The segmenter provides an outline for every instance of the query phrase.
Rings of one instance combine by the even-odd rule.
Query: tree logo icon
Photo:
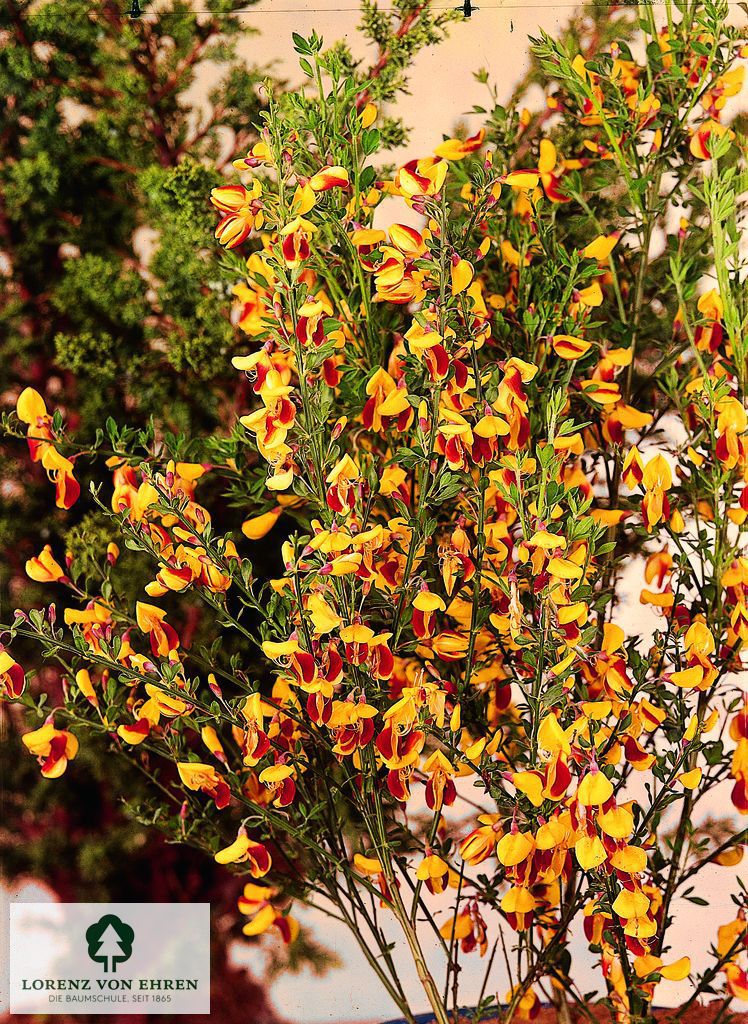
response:
[[[116,973],[118,963],[126,962],[131,957],[134,938],[134,929],[118,917],[111,914],[106,914],[88,928],[86,932],[86,939],[88,946],[88,955],[92,961],[103,964],[105,973]]]

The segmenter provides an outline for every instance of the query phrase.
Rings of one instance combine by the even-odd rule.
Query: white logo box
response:
[[[9,1001],[11,1014],[208,1014],[210,1010],[210,904],[165,903],[80,903],[20,902],[9,904]]]

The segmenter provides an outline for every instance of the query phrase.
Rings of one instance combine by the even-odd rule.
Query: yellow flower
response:
[[[27,561],[25,566],[27,575],[33,580],[44,583],[57,581],[65,577],[64,571],[54,558],[51,547],[48,543],[42,550],[39,555]]]
[[[681,773],[677,776],[677,779],[685,789],[693,790],[697,788],[701,781],[703,773],[703,770],[699,767],[697,767],[688,771]]]
[[[616,851],[611,858],[611,864],[617,870],[633,874],[638,874],[645,870],[647,862],[647,855],[645,850],[639,847],[631,846],[627,846]]]
[[[320,593],[313,593],[307,601],[307,610],[310,615],[315,633],[320,636],[336,629],[342,624],[342,619],[334,610]]]
[[[451,292],[454,297],[467,289],[473,279],[474,273],[474,268],[466,260],[458,258],[452,262],[451,269]]]
[[[609,779],[599,770],[594,770],[587,773],[581,781],[577,790],[577,798],[580,803],[586,806],[599,806],[607,802],[613,794],[614,788]]]
[[[250,845],[250,841],[246,833],[240,832],[232,844],[220,850],[215,854],[214,858],[216,862],[223,865],[238,862],[245,858]]]
[[[529,913],[535,909],[535,900],[526,887],[514,886],[503,897],[501,903],[501,908],[504,913],[520,914]]]
[[[368,857],[359,853],[355,853],[353,860],[354,866],[357,872],[363,875],[370,876],[379,875],[383,873],[383,867],[380,860],[374,857]]]
[[[504,866],[511,867],[521,863],[531,854],[535,847],[535,842],[531,833],[509,832],[501,839],[497,847],[497,857]]]
[[[620,237],[620,233],[616,232],[607,236],[602,235],[598,236],[583,249],[582,256],[589,259],[594,259],[599,262],[603,262],[607,261]]]
[[[574,848],[575,855],[580,866],[584,870],[591,870],[599,866],[605,862],[607,854],[604,847],[599,837],[595,836],[594,837],[584,836],[575,843]]]
[[[376,119],[378,111],[376,105],[372,102],[368,102],[364,107],[360,115],[361,128],[365,129],[371,126]]]
[[[605,834],[615,839],[625,839],[632,834],[634,827],[634,820],[631,811],[624,807],[619,807],[599,813],[596,820],[599,827]]]
[[[401,167],[396,176],[396,185],[405,197],[412,198],[435,195],[440,192],[445,180],[448,168],[448,164],[446,160],[436,157],[432,157],[419,160],[414,160]]]
[[[38,421],[44,419],[47,415],[47,410],[43,397],[34,389],[28,386],[21,393],[17,401],[16,408],[16,414],[21,421],[29,425],[36,425]]]
[[[242,532],[249,540],[259,540],[266,536],[274,526],[282,513],[282,508],[278,506],[272,510],[247,520],[242,525]]]
[[[650,906],[650,900],[643,892],[623,889],[618,895],[612,905],[612,909],[620,918],[629,919],[642,917],[648,913]]]
[[[67,730],[57,730],[52,722],[46,722],[43,726],[36,730],[26,733],[22,737],[23,743],[32,755],[36,757],[40,765],[42,775],[46,778],[52,779],[59,778],[65,771],[69,762],[73,760],[78,753],[79,745],[75,736]]]
[[[476,135],[464,140],[454,138],[446,140],[435,148],[435,155],[446,160],[458,161],[478,151],[481,147],[485,138],[485,129],[481,129]]]
[[[447,863],[435,854],[425,856],[419,865],[416,874],[417,879],[424,881],[440,878],[449,873],[449,867]]]

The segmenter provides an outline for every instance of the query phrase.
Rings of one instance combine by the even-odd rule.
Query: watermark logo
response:
[[[9,989],[11,1014],[120,1014],[210,1014],[210,908],[208,904],[74,903],[19,903],[9,904]]]
[[[92,961],[103,964],[105,972],[116,973],[118,963],[126,962],[131,957],[135,932],[132,927],[113,914],[106,914],[86,930],[86,939],[88,946],[88,955]]]

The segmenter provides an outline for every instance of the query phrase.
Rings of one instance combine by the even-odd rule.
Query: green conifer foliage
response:
[[[11,0],[0,10],[0,253],[3,265],[0,277],[0,394],[6,407],[22,385],[31,384],[75,411],[82,429],[124,411],[142,425],[152,418],[157,428],[175,431],[218,426],[235,334],[227,318],[225,291],[210,282],[212,215],[204,197],[221,176],[221,166],[251,142],[259,110],[261,71],[236,55],[237,40],[251,32],[244,2],[212,3],[213,16],[198,15],[180,0],[143,9],[143,18],[131,22],[118,1],[51,0],[43,5]],[[0,454],[0,471],[7,483],[0,521],[0,546],[8,552],[2,583],[5,608],[10,578],[17,576],[36,539],[26,538],[27,525],[55,529],[15,452]],[[204,102],[197,103],[191,87],[206,72],[214,78],[219,80]]]

